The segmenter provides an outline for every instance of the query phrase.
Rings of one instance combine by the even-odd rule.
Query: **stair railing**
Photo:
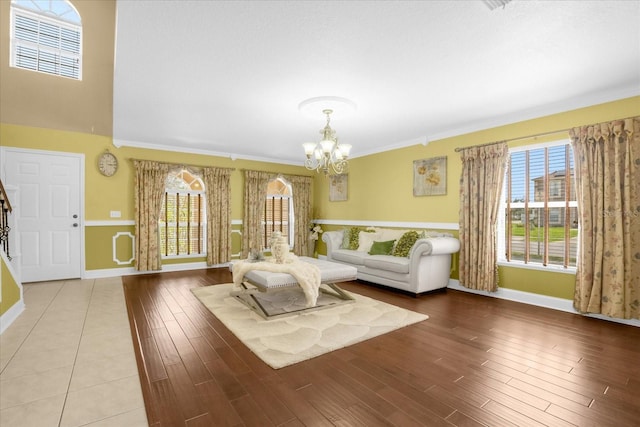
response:
[[[11,229],[9,226],[9,214],[13,211],[6,191],[5,190],[1,180],[0,181],[0,246],[4,251],[8,259],[11,260],[9,244],[9,233]]]

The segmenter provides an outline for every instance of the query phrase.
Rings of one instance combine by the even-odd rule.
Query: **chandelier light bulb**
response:
[[[345,159],[349,157],[350,151],[352,147],[352,145],[348,144],[340,144],[338,147],[339,151],[341,154]]]
[[[322,111],[326,116],[326,124],[324,128],[319,131],[323,138],[317,143],[311,143],[309,142],[302,144],[306,156],[305,167],[309,170],[316,170],[317,174],[321,171],[327,176],[331,171],[336,174],[340,174],[345,173],[348,165],[347,159],[352,147],[350,144],[339,144],[335,132],[330,126],[330,116],[334,110],[326,108]]]
[[[326,154],[331,153],[333,149],[334,145],[334,142],[329,140],[324,140],[320,142],[320,145],[323,153]]]
[[[312,156],[314,153],[317,144],[312,142],[307,142],[302,144],[306,155],[308,158]]]

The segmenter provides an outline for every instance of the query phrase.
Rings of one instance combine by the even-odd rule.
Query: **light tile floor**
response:
[[[26,427],[125,426],[148,426],[137,369],[122,286],[120,277],[104,279],[45,282],[24,285],[25,310],[0,337],[0,426]]]

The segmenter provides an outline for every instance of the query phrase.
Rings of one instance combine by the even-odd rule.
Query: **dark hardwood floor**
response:
[[[256,357],[192,295],[190,288],[232,282],[227,268],[122,277],[149,424],[153,426],[447,426],[640,426],[640,328],[633,327],[503,300],[449,290],[416,298],[357,282],[343,283],[344,289],[429,315],[431,319],[316,358],[275,371]]]

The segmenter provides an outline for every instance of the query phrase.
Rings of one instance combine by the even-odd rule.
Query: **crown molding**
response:
[[[470,122],[464,126],[433,133],[408,140],[401,141],[376,149],[360,151],[355,155],[350,156],[351,159],[408,147],[420,144],[426,146],[431,142],[444,139],[525,121],[585,108],[638,96],[640,96],[640,88],[633,86],[586,95],[559,102],[548,104],[544,106],[520,111],[487,119]]]
[[[302,161],[298,162],[294,162],[281,159],[277,159],[266,157],[242,155],[242,154],[227,152],[223,152],[179,146],[173,146],[121,139],[113,137],[113,144],[116,148],[127,147],[147,149],[161,151],[175,152],[228,158],[234,161],[239,159],[244,160],[299,166],[303,166]]]

